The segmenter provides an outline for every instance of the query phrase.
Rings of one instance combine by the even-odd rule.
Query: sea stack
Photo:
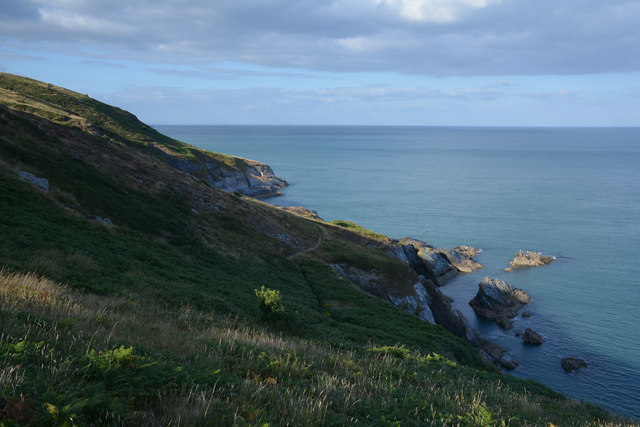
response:
[[[519,309],[530,301],[530,297],[524,290],[516,288],[512,285],[502,280],[485,277],[479,285],[479,289],[476,295],[469,303],[477,315],[494,321],[504,329],[511,329],[512,325],[511,319],[517,315]]]

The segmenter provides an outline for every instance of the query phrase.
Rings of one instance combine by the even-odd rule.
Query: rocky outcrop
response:
[[[514,369],[518,366],[518,362],[514,360],[510,354],[506,350],[500,346],[494,343],[489,341],[483,340],[480,344],[476,346],[484,356],[493,361],[502,367],[508,369]]]
[[[495,321],[504,329],[510,329],[512,325],[511,319],[517,315],[519,309],[530,301],[530,296],[523,290],[515,288],[510,284],[502,280],[485,277],[479,285],[479,289],[476,295],[469,303],[474,310],[479,316]]]
[[[514,254],[514,259],[510,262],[510,266],[507,270],[511,268],[536,267],[548,264],[554,261],[556,259],[554,257],[546,256],[540,253],[531,251],[524,250],[520,250]]]
[[[563,369],[567,372],[572,372],[582,368],[587,368],[588,364],[584,360],[577,358],[568,357],[561,360],[561,365]]]
[[[524,343],[535,345],[540,345],[544,343],[544,339],[541,335],[529,328],[526,328],[526,329],[522,338]]]
[[[397,290],[394,292],[390,291],[384,284],[384,277],[379,273],[375,271],[367,271],[345,264],[329,264],[333,269],[361,289],[368,293],[386,300],[398,307],[419,317],[424,320],[434,323],[434,316],[431,309],[431,298],[429,294],[422,283],[418,282],[411,287],[407,287],[401,292]]]
[[[483,266],[472,258],[480,251],[466,246],[460,246],[454,249],[439,249],[421,241],[409,238],[405,238],[397,241],[394,241],[389,252],[394,257],[401,259],[409,264],[414,271],[441,286],[460,272],[468,273],[477,270]]]
[[[451,299],[443,294],[433,282],[427,280],[424,285],[431,297],[431,304],[430,306],[434,316],[435,322],[443,327],[450,332],[459,337],[463,338],[473,345],[479,344],[482,339],[478,332],[470,326],[467,320],[459,310],[454,310]]]
[[[457,271],[465,273],[471,273],[483,267],[482,265],[473,259],[479,252],[478,249],[465,246],[458,246],[452,250],[450,249],[442,249],[440,250],[446,257],[450,263]]]
[[[276,176],[271,167],[261,162],[224,155],[219,159],[208,153],[192,150],[193,159],[187,159],[174,154],[165,147],[157,144],[152,144],[156,151],[168,164],[174,168],[198,178],[216,188],[231,192],[238,192],[245,195],[255,197],[266,197],[279,194],[280,190],[289,185],[284,179]]]
[[[388,294],[388,299],[396,306],[410,313],[414,314],[420,318],[431,323],[435,323],[434,315],[431,309],[432,300],[421,282],[418,282],[413,285],[415,295],[406,295],[402,297],[398,297]]]
[[[21,179],[30,183],[42,189],[46,192],[50,191],[49,190],[49,183],[47,179],[38,177],[32,173],[24,171],[18,171],[18,175]]]
[[[319,221],[325,221],[318,215],[317,211],[305,208],[301,206],[275,206],[281,209],[299,216]]]

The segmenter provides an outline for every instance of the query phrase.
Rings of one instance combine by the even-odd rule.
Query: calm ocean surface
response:
[[[267,201],[281,205],[300,205],[316,210],[325,220],[346,219],[394,238],[410,236],[443,248],[466,244],[483,249],[477,259],[486,267],[472,274],[459,276],[442,289],[480,332],[509,350],[521,364],[512,375],[536,379],[567,395],[595,403],[611,410],[640,418],[640,128],[492,128],[273,126],[156,126],[160,132],[205,149],[263,161],[291,183],[282,196]],[[468,304],[484,276],[497,277],[527,291],[533,298],[525,309],[533,314],[532,318],[516,320],[513,331],[503,331],[494,324],[477,318]],[[502,271],[518,249],[534,250],[558,257],[557,261],[545,267],[507,272]],[[530,327],[544,336],[547,341],[540,347],[525,346],[513,333]],[[569,356],[584,358],[590,366],[570,375],[560,368],[560,359]]]

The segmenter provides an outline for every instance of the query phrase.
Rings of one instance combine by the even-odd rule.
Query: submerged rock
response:
[[[525,343],[530,344],[536,345],[540,345],[544,343],[544,339],[541,335],[529,328],[526,328],[526,329],[522,338]]]
[[[551,263],[556,259],[554,257],[546,256],[540,253],[526,250],[520,250],[514,254],[514,259],[510,263],[511,268],[526,267],[535,267],[545,265]]]
[[[567,372],[572,372],[579,369],[588,367],[588,364],[584,360],[577,358],[568,357],[562,359],[561,364],[562,368]]]
[[[476,295],[469,303],[476,313],[480,316],[494,321],[506,330],[512,328],[512,323],[510,319],[516,316],[519,309],[530,301],[530,297],[524,290],[513,287],[512,285],[502,280],[485,277],[479,285],[479,289]]]

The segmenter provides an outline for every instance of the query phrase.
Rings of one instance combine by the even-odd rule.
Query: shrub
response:
[[[255,289],[254,291],[258,301],[259,308],[263,317],[268,318],[278,313],[284,312],[285,308],[281,300],[280,291],[267,288],[263,285],[260,289]]]

